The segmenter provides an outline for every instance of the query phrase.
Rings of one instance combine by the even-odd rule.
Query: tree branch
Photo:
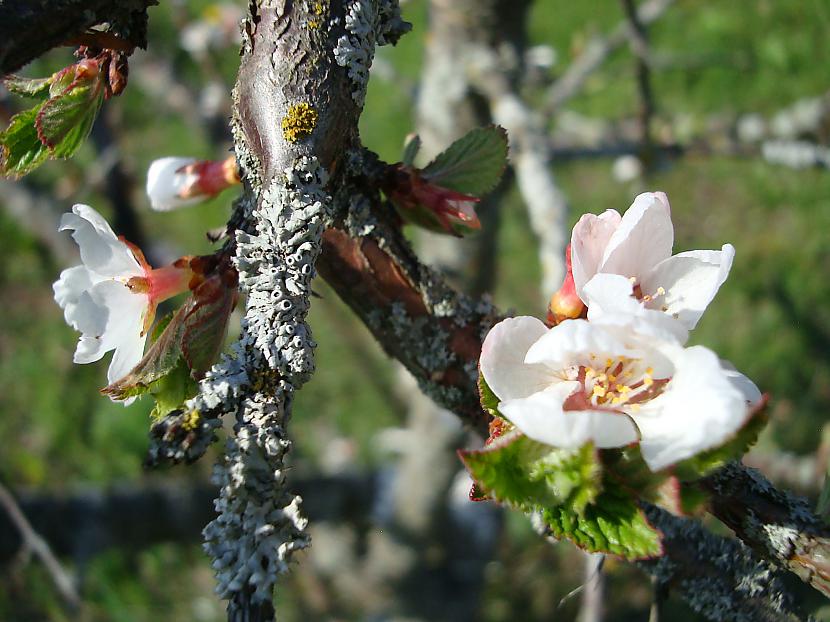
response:
[[[22,549],[33,552],[46,568],[61,596],[67,605],[74,610],[80,606],[81,600],[76,590],[74,581],[64,569],[52,553],[47,543],[33,528],[11,494],[4,486],[0,483],[0,506],[5,512],[20,536]]]
[[[0,75],[11,73],[54,47],[68,44],[72,39],[85,34],[88,29],[109,22],[111,31],[127,41],[130,47],[146,47],[146,37],[147,7],[157,4],[157,0],[85,0],[80,2],[76,0],[0,0]]]
[[[604,38],[598,38],[589,42],[580,56],[573,61],[563,75],[552,84],[546,95],[543,111],[547,116],[552,116],[570,99],[578,93],[585,81],[595,70],[599,68],[610,54],[629,41],[630,31],[629,23],[627,19],[617,24]],[[645,26],[656,20],[673,4],[675,0],[648,0],[637,9],[638,22]]]

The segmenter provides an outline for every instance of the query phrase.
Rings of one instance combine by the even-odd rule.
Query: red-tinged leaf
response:
[[[52,82],[54,78],[37,78],[33,79],[15,75],[7,75],[3,80],[3,84],[9,91],[18,95],[33,97],[44,94]]]
[[[35,107],[17,114],[12,118],[9,126],[0,135],[0,172],[5,176],[15,178],[26,174],[35,169],[49,157],[49,151],[40,141],[35,126],[35,120],[40,109],[41,105]]]
[[[182,352],[194,378],[201,378],[216,360],[222,348],[226,334],[229,317],[235,306],[237,298],[237,289],[224,283],[219,275],[214,275],[203,282],[193,293],[194,302],[184,321],[185,328],[182,337]]]
[[[89,84],[69,88],[61,94],[51,98],[42,106],[36,118],[35,123],[40,141],[49,148],[52,157],[65,158],[72,156],[83,143],[90,132],[104,98],[103,83],[98,79]]]

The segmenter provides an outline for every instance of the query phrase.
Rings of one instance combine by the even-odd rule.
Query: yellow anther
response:
[[[614,361],[610,358],[607,358],[606,361],[606,367],[609,368],[611,367]]]
[[[643,383],[645,387],[650,387],[653,383],[654,382],[651,376],[647,375],[643,377]]]
[[[617,385],[615,388],[619,393],[624,395],[625,394],[631,391],[631,387],[627,385]]]
[[[655,373],[654,372],[653,367],[649,367],[645,370],[645,374],[651,376]]]
[[[608,374],[608,381],[614,383],[612,382],[616,382],[617,378],[618,377],[612,374]]]
[[[665,294],[666,292],[666,291],[662,286],[657,288],[656,293],[657,296],[661,296]]]
[[[600,398],[601,398],[605,397],[606,393],[606,389],[604,386],[600,385],[594,385],[592,392],[593,396]]]
[[[637,278],[633,276],[631,276],[630,278],[629,276],[629,280],[632,284],[636,284],[637,280]]]

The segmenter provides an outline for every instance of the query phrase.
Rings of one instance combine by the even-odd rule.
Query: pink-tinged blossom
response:
[[[60,230],[70,230],[80,250],[82,264],[63,271],[53,286],[55,299],[64,312],[66,322],[81,333],[74,357],[75,363],[89,363],[100,360],[108,351],[115,350],[107,376],[110,384],[126,375],[142,358],[147,332],[152,324],[158,303],[187,289],[192,274],[186,257],[167,267],[153,270],[147,263],[140,250],[116,236],[104,218],[90,206],[78,204],[61,218]]]
[[[632,326],[595,323],[580,319],[566,321],[550,329],[534,317],[520,317],[503,320],[490,331],[483,344],[479,368],[487,384],[500,401],[497,409],[527,437],[555,447],[575,448],[592,441],[599,448],[620,447],[639,442],[642,456],[654,472],[726,442],[743,426],[761,396],[754,384],[703,346],[684,348],[668,334],[661,334],[659,328],[645,334],[633,330]]]
[[[223,161],[198,160],[193,158],[167,157],[155,160],[151,164],[147,175],[146,192],[151,202],[151,207],[157,211],[168,211],[203,201],[240,182],[235,158],[231,156]]]
[[[728,243],[719,250],[695,250],[672,255],[674,234],[668,199],[663,192],[641,193],[622,217],[616,210],[608,210],[600,215],[584,214],[573,228],[571,243],[572,274],[577,294],[587,304],[586,285],[598,274],[620,275],[630,281],[633,296],[646,308],[663,312],[677,319],[688,330],[693,329],[727,277],[734,258],[734,248]]]

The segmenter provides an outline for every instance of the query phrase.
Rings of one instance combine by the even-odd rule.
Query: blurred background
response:
[[[545,249],[558,248],[581,213],[624,210],[640,190],[665,190],[673,207],[677,251],[734,244],[738,253],[731,275],[692,338],[730,360],[771,396],[771,423],[748,460],[781,486],[815,498],[822,484],[830,445],[825,429],[830,400],[830,8],[828,0],[646,1],[632,23],[630,2],[538,0],[529,5],[528,20],[478,19],[447,0],[408,0],[402,10],[415,29],[396,46],[378,50],[361,126],[363,142],[388,162],[399,161],[406,134],[421,131],[427,158],[489,115],[500,121],[498,99],[508,93],[525,107],[503,121],[527,132],[521,148],[544,166],[542,189],[521,183],[534,175],[515,169],[481,211],[486,228],[477,241],[438,240],[408,231],[423,253],[471,293],[489,292],[498,308],[541,316],[562,267]],[[6,516],[13,501],[0,495],[0,619],[12,621],[64,620],[144,622],[224,620],[224,604],[214,595],[210,563],[200,548],[200,531],[212,514],[210,472],[221,441],[198,464],[151,472],[143,468],[151,403],[145,399],[126,409],[99,395],[107,363],[72,365],[76,336],[53,301],[51,283],[78,258],[70,237],[56,232],[60,214],[79,201],[106,214],[116,231],[143,248],[154,265],[212,249],[204,234],[225,224],[233,190],[203,205],[173,213],[153,213],[143,192],[146,168],[156,158],[173,154],[220,160],[229,150],[230,93],[238,63],[238,28],[244,3],[171,0],[150,9],[149,48],[131,57],[129,86],[122,96],[106,102],[90,138],[74,160],[49,162],[21,181],[0,181],[0,480],[72,579],[81,604],[60,588],[33,546],[22,546]],[[585,622],[646,620],[654,597],[647,576],[623,563],[586,556],[570,545],[540,542],[523,516],[466,501],[467,486],[452,448],[471,442],[450,415],[430,406],[321,280],[310,316],[317,343],[317,372],[295,401],[291,483],[305,496],[314,544],[276,593],[280,620],[581,620]],[[68,47],[51,53],[24,70],[27,76],[45,76],[73,61]],[[27,103],[0,89],[0,120],[4,123]],[[829,621],[816,592],[796,586],[806,609]],[[664,606],[671,620],[698,620],[682,603],[671,598]],[[480,71],[462,89],[452,75],[463,65]]]

